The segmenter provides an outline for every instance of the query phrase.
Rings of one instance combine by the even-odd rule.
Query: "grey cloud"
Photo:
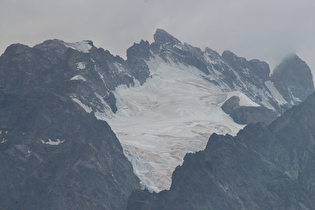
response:
[[[312,56],[315,54],[315,23],[315,2],[311,0],[279,0],[275,1],[269,0],[254,1],[248,0],[206,0],[195,1],[189,0],[104,0],[57,0],[53,1],[43,0],[1,0],[0,5],[0,53],[2,53],[8,45],[16,42],[33,45],[48,39],[56,38],[72,42],[91,38],[97,47],[101,47],[124,57],[127,48],[142,39],[152,41],[152,37],[156,28],[162,28],[175,36],[182,41],[203,48],[208,47],[221,52],[227,48],[239,55],[249,59],[256,58],[267,61],[274,67],[287,53],[296,52],[309,64],[315,74],[315,62]]]

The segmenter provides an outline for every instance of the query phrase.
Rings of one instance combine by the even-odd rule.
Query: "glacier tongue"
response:
[[[113,116],[108,116],[104,115],[101,119],[106,120],[115,132],[123,147],[125,154],[132,163],[134,168],[135,172],[141,180],[144,187],[157,192],[165,189],[169,189],[171,182],[171,175],[177,165],[182,164],[184,155],[189,152],[195,152],[204,149],[210,135],[214,132],[221,134],[227,134],[235,135],[243,126],[235,123],[231,118],[222,111],[220,107],[228,97],[235,94],[241,96],[244,104],[256,104],[244,95],[238,92],[228,93],[223,92],[216,86],[206,81],[202,77],[202,72],[193,67],[172,63],[167,63],[158,58],[149,60],[148,64],[151,75],[144,84],[128,88],[125,86],[119,86],[114,92],[117,102],[118,111]]]

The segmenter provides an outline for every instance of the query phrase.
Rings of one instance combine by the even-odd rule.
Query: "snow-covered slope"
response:
[[[194,67],[171,63],[167,63],[158,57],[152,59],[147,63],[151,73],[150,77],[142,86],[138,85],[133,87],[119,86],[114,92],[117,102],[118,111],[110,117],[99,118],[107,121],[114,131],[121,142],[124,149],[125,154],[133,164],[135,172],[141,180],[143,185],[151,190],[158,191],[169,188],[171,183],[171,175],[176,166],[182,163],[184,155],[189,152],[194,152],[204,149],[210,135],[214,132],[220,134],[227,134],[235,135],[243,126],[235,123],[228,115],[224,113],[220,107],[227,98],[234,95],[240,96],[241,100],[241,104],[253,106],[257,105],[242,93],[238,92],[222,92],[219,87],[203,79],[204,73]]]

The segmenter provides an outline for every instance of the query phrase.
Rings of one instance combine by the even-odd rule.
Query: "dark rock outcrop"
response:
[[[260,123],[247,126],[234,137],[228,135],[224,136],[212,134],[204,151],[186,155],[182,166],[177,167],[172,176],[172,185],[170,190],[152,194],[146,191],[137,191],[132,194],[128,203],[128,209],[247,209],[315,209],[315,180],[314,175],[315,169],[315,95],[314,93],[306,101],[286,112],[268,127]]]
[[[227,61],[230,65],[240,73],[243,74],[250,74],[252,78],[253,76],[264,81],[268,80],[269,78],[270,70],[269,66],[266,62],[255,59],[248,61],[245,58],[239,57],[232,52],[230,51],[224,51],[222,54],[222,58]]]
[[[142,40],[139,44],[135,44],[127,50],[127,63],[129,66],[133,76],[141,83],[139,84],[143,84],[149,76],[150,74],[149,68],[146,63],[147,60],[149,60],[151,55],[149,42],[145,41]]]
[[[94,64],[89,55],[66,47],[59,40],[52,40],[31,48],[21,45],[11,45],[0,58],[0,191],[0,209],[126,209],[127,199],[131,191],[140,187],[139,179],[134,175],[132,165],[123,154],[123,150],[116,136],[106,122],[97,120],[93,114],[89,114],[69,97],[79,93],[81,98],[88,97],[98,86],[100,95],[107,92],[110,88],[101,89],[103,82],[89,87],[84,85],[83,81],[69,79],[76,75],[80,74],[92,81],[96,81],[95,73],[91,68]],[[110,75],[109,69],[106,65],[109,59],[117,59],[101,51],[98,56],[109,57],[102,60],[103,70],[103,75]],[[122,73],[120,82],[127,82]],[[111,85],[115,86],[115,83],[105,83]],[[98,59],[95,54],[94,59]],[[89,74],[84,74],[89,70]]]
[[[180,43],[180,41],[174,37],[164,30],[162,29],[157,29],[154,35],[154,40],[156,44],[162,44],[169,43],[173,45],[179,43]]]
[[[240,107],[240,98],[237,96],[232,96],[232,97],[225,101],[225,102],[221,107],[224,112],[230,115],[232,115],[234,111]]]
[[[265,107],[261,106],[257,107],[251,106],[240,106],[239,101],[240,103],[240,100],[238,96],[233,96],[227,100],[222,106],[222,110],[226,113],[230,115],[235,122],[239,124],[245,124],[256,123],[261,122],[267,125],[277,118],[277,114],[271,110]]]

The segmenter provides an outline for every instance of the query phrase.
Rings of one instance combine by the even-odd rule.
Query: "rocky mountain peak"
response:
[[[173,44],[180,43],[180,41],[164,30],[162,29],[157,29],[154,35],[154,39],[155,43],[159,44],[168,43]]]
[[[272,75],[271,74],[271,79],[274,83],[275,87],[279,90],[284,93],[284,96],[287,101],[292,101],[297,98],[301,101],[303,101],[314,91],[314,87],[311,70],[306,63],[302,60],[295,54],[290,54],[284,58],[280,64],[275,68]]]
[[[306,63],[300,58],[295,54],[294,53],[287,55],[275,69],[274,69],[272,77],[275,78],[284,77],[285,75],[292,76],[299,74],[303,75],[304,74],[306,75],[310,73],[310,70]],[[312,76],[310,75],[309,75],[307,76]]]

